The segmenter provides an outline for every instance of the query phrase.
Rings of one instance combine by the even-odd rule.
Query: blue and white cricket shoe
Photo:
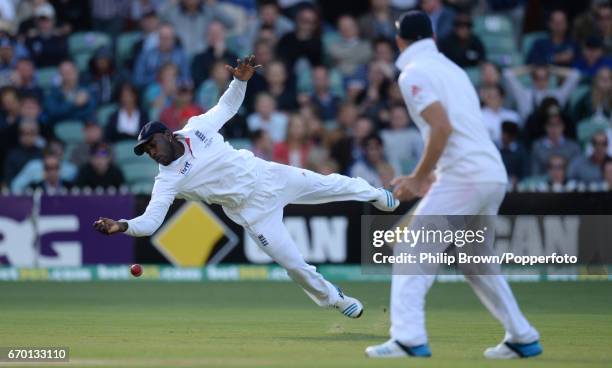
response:
[[[398,342],[398,341],[391,339],[382,344],[367,347],[365,351],[366,356],[372,358],[393,358],[416,357],[431,357],[431,352],[427,343],[426,344],[415,346],[407,346]]]
[[[530,343],[524,344],[507,342],[503,342],[494,347],[489,348],[484,351],[484,356],[489,359],[508,359],[525,358],[534,357],[542,354],[543,350],[538,340]]]
[[[362,304],[358,299],[345,295],[340,288],[336,287],[340,298],[333,306],[335,308],[344,315],[349,318],[353,318],[354,319],[358,318],[362,315],[364,308]]]
[[[394,198],[392,192],[383,188],[377,188],[380,193],[379,197],[375,200],[370,202],[374,205],[373,206],[382,211],[389,212],[395,211],[399,207],[400,203],[399,199]]]

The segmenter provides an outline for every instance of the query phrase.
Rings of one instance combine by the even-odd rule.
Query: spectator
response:
[[[439,39],[445,39],[452,31],[453,26],[454,12],[450,8],[445,6],[441,0],[422,0],[420,6],[422,11],[424,11],[429,17],[432,23],[435,35]]]
[[[480,64],[480,79],[479,88],[496,87],[502,84],[501,73],[499,67],[495,64],[489,61],[485,61]]]
[[[100,187],[106,189],[112,187],[118,188],[124,184],[124,177],[120,169],[112,163],[112,154],[109,146],[105,143],[97,143],[91,149],[89,158],[89,162],[80,168],[75,184],[77,187],[86,187],[95,188]]]
[[[70,161],[79,168],[88,162],[89,155],[93,147],[103,141],[103,130],[101,126],[94,121],[88,120],[83,126],[83,134],[84,140],[76,145],[71,153]]]
[[[596,35],[602,36],[604,38],[605,52],[609,54],[612,52],[612,22],[610,21],[612,18],[612,3],[608,0],[591,0],[591,4],[590,9],[577,17],[574,21],[573,32],[573,36],[576,41],[582,44],[590,37]]]
[[[64,148],[63,143],[55,139],[53,140],[49,140],[42,153],[42,159],[34,159],[30,160],[12,181],[10,187],[12,192],[19,193],[29,187],[33,184],[41,182],[45,180],[44,160],[49,156],[59,159],[61,164],[60,166],[59,175],[62,182],[70,183],[75,179],[78,169],[73,163],[63,160],[64,154]]]
[[[512,187],[515,187],[519,181],[528,176],[530,163],[528,154],[522,143],[518,140],[519,136],[519,126],[514,121],[504,121],[501,125],[501,140],[499,145],[500,153]]]
[[[191,66],[191,73],[195,87],[197,88],[204,80],[208,79],[211,67],[216,62],[222,62],[226,64],[232,64],[239,57],[227,49],[225,38],[225,29],[222,23],[217,21],[213,21],[208,25],[208,29],[206,33],[208,47],[202,52],[196,55],[193,59]]]
[[[364,156],[350,167],[350,176],[363,178],[365,180],[371,185],[375,187],[383,187],[383,182],[379,171],[382,165],[387,164],[384,157],[383,141],[377,134],[371,134],[366,137],[363,142]]]
[[[0,81],[1,85],[5,85],[11,83],[11,75],[17,64],[18,60],[29,56],[26,48],[19,43],[13,41],[8,35],[0,36]]]
[[[603,40],[599,36],[594,36],[588,38],[584,44],[581,55],[574,64],[574,67],[580,71],[589,82],[594,77],[601,68],[612,68],[612,57],[609,55],[604,55]]]
[[[527,56],[526,64],[553,64],[561,66],[571,66],[577,54],[577,49],[576,45],[569,37],[567,16],[563,10],[558,9],[551,12],[548,21],[548,25],[549,33],[548,37],[535,41]]]
[[[194,116],[202,114],[203,110],[193,102],[193,88],[191,84],[183,83],[179,85],[176,97],[171,105],[166,107],[160,114],[160,120],[172,131],[176,131],[182,129],[188,119]]]
[[[258,40],[255,44],[254,49],[254,55],[257,63],[263,66],[263,68],[257,68],[248,83],[243,105],[244,105],[248,113],[252,113],[254,110],[254,96],[267,90],[267,82],[265,78],[265,73],[268,69],[268,65],[273,61],[274,53],[274,49],[270,42],[262,40]]]
[[[440,51],[456,64],[463,68],[477,65],[486,59],[486,54],[485,49],[480,39],[472,33],[472,20],[469,14],[465,13],[457,13],[454,20],[452,33],[440,41]]]
[[[123,83],[119,89],[119,107],[109,118],[104,135],[107,141],[114,143],[124,139],[136,139],[140,130],[148,121],[148,116],[145,110],[141,110],[138,105],[138,95],[134,86],[129,83]]]
[[[374,132],[374,126],[372,120],[366,116],[361,116],[355,121],[351,121],[351,134],[342,136],[341,138],[330,144],[330,157],[338,163],[341,173],[349,173],[350,168],[354,162],[360,159],[364,156],[364,150],[363,150],[365,138]],[[351,115],[350,107],[345,110],[344,114]]]
[[[91,30],[91,12],[90,1],[74,0],[50,0],[51,3],[57,11],[57,19],[59,24],[65,25],[67,31],[74,32]]]
[[[84,77],[84,85],[87,85],[89,89],[95,97],[96,103],[100,105],[111,103],[120,78],[115,66],[112,51],[109,47],[103,46],[96,51],[89,61],[89,66],[88,71]]]
[[[603,166],[605,161],[612,158],[607,154],[608,148],[608,139],[606,133],[601,131],[594,134],[591,138],[591,144],[593,148],[591,155],[581,155],[576,157],[571,160],[568,169],[568,177],[581,182],[591,183],[600,182],[603,178]]]
[[[80,86],[79,81],[77,68],[72,61],[63,61],[59,67],[59,73],[61,77],[61,85],[50,90],[45,103],[45,109],[48,113],[50,121],[54,123],[64,120],[79,120],[84,121],[90,119],[95,109],[95,99],[90,90],[84,87]]]
[[[43,141],[39,134],[39,129],[36,123],[29,121],[23,121],[19,125],[18,145],[9,151],[4,162],[4,179],[5,183],[10,183],[13,179],[23,168],[30,160],[42,157],[42,152],[40,147]]]
[[[344,15],[339,18],[337,23],[340,36],[336,41],[331,42],[327,51],[331,58],[333,66],[337,68],[340,73],[346,78],[359,78],[358,72],[364,73],[365,66],[369,61],[372,56],[372,51],[370,43],[360,38],[356,21],[351,15]]]
[[[45,4],[36,8],[34,14],[36,18],[36,28],[33,33],[26,38],[26,46],[36,66],[41,67],[55,66],[68,57],[68,44],[66,36],[63,35],[54,30],[55,14],[53,7],[49,4]]]
[[[232,17],[224,11],[217,1],[185,0],[181,0],[178,2],[167,2],[167,6],[161,10],[162,14],[162,18],[172,24],[181,40],[183,46],[187,55],[192,56],[205,50],[207,46],[206,38],[202,36],[206,34],[209,25],[214,19],[220,22],[227,28],[231,28],[234,24]]]
[[[522,120],[516,111],[507,109],[503,107],[504,96],[504,92],[502,87],[498,85],[494,87],[487,87],[482,90],[481,95],[483,99],[482,114],[483,120],[492,140],[499,146],[501,139],[501,129],[503,121],[509,121],[513,122],[519,126],[522,126]]]
[[[594,116],[601,117],[609,119],[612,115],[612,69],[607,67],[603,67],[597,73],[592,83],[592,87],[590,93],[585,94],[577,103],[575,113],[575,120],[580,121],[589,117]]]
[[[274,143],[271,138],[268,132],[262,129],[257,129],[251,133],[250,137],[251,145],[251,150],[255,156],[271,162],[274,149]]]
[[[556,154],[552,154],[547,161],[547,183],[552,191],[560,191],[564,188],[568,181],[567,174],[567,160],[564,156]]]
[[[287,126],[288,120],[286,115],[276,110],[276,101],[270,94],[263,92],[256,96],[255,108],[255,112],[247,117],[248,130],[252,132],[256,130],[261,129],[268,132],[275,143],[283,141],[286,137]]]
[[[264,0],[258,2],[258,15],[252,25],[251,35],[257,35],[262,28],[268,28],[272,31],[276,39],[280,39],[286,34],[293,31],[295,27],[291,20],[281,14],[278,4],[275,0]],[[257,41],[254,37],[250,42],[251,46]]]
[[[91,0],[91,11],[92,25],[94,30],[107,33],[113,40],[123,28],[126,15],[129,14],[130,2],[129,0]]]
[[[40,133],[44,138],[49,139],[55,136],[51,125],[49,124],[44,112],[42,111],[42,107],[40,102],[35,95],[29,95],[25,94],[20,98],[21,104],[19,122],[26,121],[30,121],[39,125]]]
[[[393,105],[390,110],[390,129],[386,129],[381,132],[381,137],[384,143],[385,155],[397,174],[409,174],[421,158],[424,148],[423,140],[419,132],[411,123],[406,109],[404,105]]]
[[[388,68],[393,69],[395,66],[395,46],[387,39],[383,38],[379,38],[373,41],[374,54],[372,62],[377,62],[385,64]]]
[[[604,164],[603,168],[603,172],[604,182],[606,184],[609,191],[612,191],[612,159],[608,159]]]
[[[20,99],[15,88],[11,87],[5,87],[0,90],[0,128],[11,126],[18,122],[20,116],[21,110],[21,106]]]
[[[369,0],[370,8],[369,12],[359,18],[359,29],[362,36],[368,39],[383,38],[389,40],[393,40],[396,32],[394,25],[394,21],[395,17],[392,15],[389,0]]]
[[[310,143],[308,142],[307,129],[304,119],[299,114],[292,114],[288,121],[286,139],[282,142],[277,142],[274,147],[273,156],[273,160],[280,163],[296,167],[304,168],[306,165],[311,147]]]
[[[36,97],[39,102],[44,98],[43,90],[37,84],[35,77],[35,70],[33,62],[29,59],[23,58],[18,60],[14,72],[11,77],[12,84],[18,91],[22,95],[32,95]]]
[[[178,76],[178,70],[176,64],[168,63],[163,65],[159,70],[156,82],[147,87],[144,93],[144,109],[149,111],[149,117],[154,120],[158,119],[159,115],[164,108],[172,103],[176,97],[177,88],[179,83]]]
[[[42,158],[43,166],[43,178],[42,180],[32,184],[29,187],[34,190],[40,189],[44,193],[50,195],[59,194],[68,189],[72,185],[60,176],[62,164],[60,157],[52,154],[47,154]]]
[[[160,11],[166,0],[136,0],[132,2],[130,9],[130,19],[134,22],[141,21],[149,15],[154,14]]]
[[[220,97],[229,85],[231,76],[225,67],[225,64],[221,61],[219,61],[214,63],[211,69],[210,77],[201,84],[196,94],[196,101],[199,106],[206,111],[214,107],[217,103]]]
[[[386,64],[379,62],[373,62],[369,64],[368,73],[368,82],[366,90],[358,96],[357,100],[360,101],[359,107],[363,113],[378,122],[388,122],[388,116],[388,87],[393,77],[393,69],[390,69]]]
[[[319,18],[317,12],[311,7],[304,7],[297,13],[296,22],[296,29],[292,32],[288,33],[281,38],[276,46],[276,53],[280,59],[284,62],[291,75],[296,72],[294,68],[297,61],[303,58],[312,66],[321,64],[323,60],[323,46],[319,31]]]
[[[149,11],[144,14],[140,21],[140,31],[142,35],[139,40],[135,43],[133,45],[123,67],[133,70],[136,60],[141,53],[150,51],[159,47],[159,35],[158,31],[160,24],[159,17],[155,11]]]
[[[549,115],[548,119],[545,126],[546,136],[540,139],[535,142],[532,151],[532,175],[538,175],[544,173],[546,165],[551,155],[559,155],[565,158],[566,162],[579,155],[580,155],[580,146],[574,141],[564,137],[565,124],[561,115]]]
[[[271,94],[276,101],[277,108],[281,111],[294,111],[298,109],[297,96],[296,98],[295,84],[290,80],[284,64],[278,61],[270,62],[264,71],[264,75],[266,84],[266,91]]]
[[[134,69],[134,84],[140,88],[145,86],[154,82],[159,71],[164,64],[171,63],[177,66],[181,80],[188,80],[190,77],[189,66],[187,61],[187,57],[183,49],[177,45],[174,29],[170,24],[165,24],[159,27],[159,44],[158,46],[148,50],[143,49],[136,61]]]
[[[555,98],[559,103],[561,107],[565,106],[572,92],[580,81],[580,74],[577,70],[552,66],[536,65],[534,66],[521,66],[504,70],[503,74],[513,97],[516,102],[519,113],[523,119],[527,118],[534,110],[535,107],[540,105],[544,98],[550,96]],[[559,87],[549,88],[550,73],[564,80]],[[519,81],[519,77],[528,73],[531,77],[533,88],[526,87]]]
[[[328,70],[323,66],[316,66],[312,72],[313,88],[314,90],[309,100],[315,107],[318,112],[318,117],[326,121],[332,120],[336,116],[341,99],[330,91],[330,83]]]

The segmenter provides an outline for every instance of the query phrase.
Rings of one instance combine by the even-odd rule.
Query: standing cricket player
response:
[[[410,114],[426,142],[425,154],[411,175],[397,178],[393,181],[395,197],[402,199],[424,196],[414,211],[414,215],[496,215],[505,194],[507,177],[500,155],[488,135],[481,114],[477,94],[466,73],[439,52],[434,41],[431,21],[424,12],[412,11],[404,14],[396,24],[397,30],[396,42],[401,53],[395,63],[400,70],[399,85]],[[369,357],[378,358],[414,356],[431,357],[425,325],[424,309],[426,293],[434,281],[437,265],[423,274],[409,275],[394,274],[392,278],[391,303],[391,339],[380,345],[367,347],[366,353]],[[506,333],[502,343],[485,351],[485,358],[504,359],[536,356],[542,352],[538,333],[529,323],[520,310],[509,286],[501,274],[478,275],[465,274],[465,278],[486,307],[504,326]]]
[[[159,164],[159,173],[156,178],[149,203],[143,215],[130,220],[116,220],[101,218],[93,224],[95,229],[105,234],[124,233],[131,236],[149,236],[158,229],[175,197],[221,205],[228,217],[243,227],[265,253],[286,269],[289,276],[303,288],[307,295],[321,307],[334,307],[349,318],[359,318],[363,311],[363,306],[359,300],[345,295],[318,273],[314,267],[306,263],[282,221],[284,207],[289,203],[310,204],[352,200],[372,202],[375,207],[384,211],[394,211],[399,205],[399,200],[395,199],[389,191],[374,188],[361,178],[350,178],[336,174],[325,176],[306,170],[265,161],[257,158],[248,150],[236,150],[217,132],[230,118],[236,114],[244,99],[247,82],[257,67],[252,56],[238,62],[236,68],[226,65],[234,78],[216,106],[204,114],[191,118],[182,130],[172,133],[161,122],[149,122],[141,130],[134,151],[137,156],[146,153]]]

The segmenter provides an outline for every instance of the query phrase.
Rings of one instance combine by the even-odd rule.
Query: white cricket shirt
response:
[[[434,102],[439,101],[445,109],[452,126],[452,132],[437,165],[435,173],[439,182],[469,182],[507,183],[507,174],[498,150],[493,143],[483,121],[478,96],[467,75],[463,70],[440,53],[432,39],[426,39],[415,42],[402,52],[396,61],[396,65],[401,72],[398,82],[409,112],[413,120],[419,129],[424,140],[427,141],[430,133],[430,125],[421,117],[421,112]]]
[[[257,176],[255,166],[258,160],[249,150],[235,150],[218,132],[222,125],[236,114],[243,101],[247,83],[234,79],[220,99],[217,105],[204,114],[190,118],[184,129],[173,133],[185,147],[185,154],[167,166],[159,165],[159,173],[156,177],[150,201],[144,213],[140,216],[127,221],[128,229],[125,233],[132,236],[149,236],[158,229],[175,197],[222,205],[228,208],[235,208],[241,206],[255,188]]]

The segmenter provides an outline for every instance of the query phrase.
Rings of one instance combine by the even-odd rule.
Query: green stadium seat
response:
[[[55,82],[59,80],[58,68],[54,67],[49,67],[45,68],[41,68],[35,71],[35,75],[39,86],[43,89],[48,89],[55,86]]]
[[[83,124],[81,121],[73,120],[68,120],[59,122],[55,125],[54,130],[55,134],[59,139],[67,144],[77,143],[82,142],[84,138],[83,133]]]
[[[243,138],[239,139],[231,139],[227,141],[236,149],[245,149],[250,150],[251,148],[251,143],[249,139],[246,139]]]
[[[149,181],[152,182],[159,172],[159,168],[158,164],[153,161],[149,159],[138,162],[131,162],[122,164],[118,163],[123,173],[127,183],[130,185]]]
[[[569,113],[572,118],[576,118],[576,109],[579,102],[583,97],[591,91],[591,87],[588,85],[579,85],[572,92],[569,99],[567,107]]]
[[[107,104],[99,107],[97,110],[96,115],[97,123],[103,127],[105,127],[108,123],[108,121],[110,117],[111,114],[115,112],[117,108],[117,104],[111,103],[112,104]]]
[[[145,181],[139,181],[130,185],[130,192],[133,194],[151,194],[153,188],[154,182],[155,181],[149,180]]]
[[[118,36],[116,46],[116,58],[119,65],[123,65],[123,64],[131,55],[132,50],[134,46],[142,37],[142,32],[136,31],[123,33]]]
[[[588,144],[592,136],[596,133],[602,131],[606,131],[609,127],[608,121],[604,118],[591,117],[580,121],[577,125],[577,136],[580,143],[584,146]]]
[[[473,32],[481,37],[486,36],[490,36],[505,37],[513,39],[514,37],[514,32],[512,22],[509,17],[502,15],[484,15],[482,16],[478,16],[474,18],[474,25]]]
[[[521,51],[523,60],[525,60],[530,50],[534,43],[538,40],[547,37],[548,33],[544,31],[538,31],[536,32],[531,32],[524,35],[521,42]]]
[[[86,71],[89,67],[89,62],[94,53],[84,52],[80,52],[82,53],[73,54],[72,57],[79,71],[82,72]]]
[[[71,34],[68,39],[69,49],[70,54],[74,57],[78,54],[88,53],[90,54],[94,52],[99,48],[103,46],[111,46],[111,40],[109,36],[104,33],[100,32],[93,32],[79,32]]]
[[[122,164],[132,162],[141,162],[148,157],[138,156],[133,153],[133,148],[137,141],[135,140],[123,140],[118,142],[113,145],[113,151],[115,162],[121,165]]]
[[[468,67],[464,68],[464,70],[468,76],[470,80],[474,86],[478,86],[480,83],[480,67],[476,66],[472,67]]]

